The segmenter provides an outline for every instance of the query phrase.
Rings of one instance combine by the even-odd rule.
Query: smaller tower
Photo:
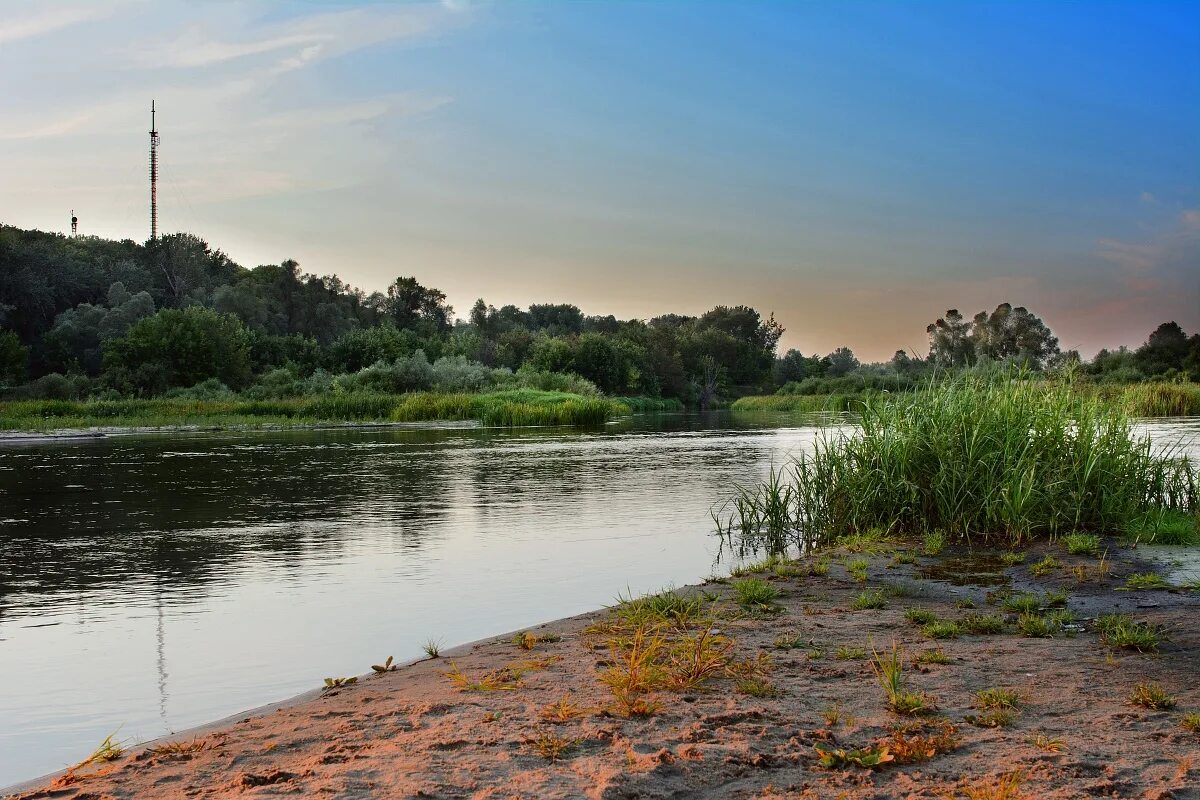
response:
[[[75,214],[74,210],[72,208],[71,213],[71,232],[72,236],[77,236],[78,232],[78,218]]]

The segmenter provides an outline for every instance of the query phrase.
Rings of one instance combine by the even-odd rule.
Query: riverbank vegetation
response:
[[[1135,435],[1131,418],[1119,405],[1077,390],[1068,382],[1026,380],[1017,375],[988,378],[968,375],[931,383],[917,393],[867,395],[858,407],[858,427],[828,429],[813,450],[760,485],[740,488],[723,515],[718,515],[724,534],[743,550],[810,550],[847,537],[928,536],[955,543],[990,537],[1016,547],[1032,539],[1084,532],[1130,534],[1146,539],[1190,540],[1197,533],[1197,474],[1194,464],[1176,452],[1156,450],[1148,438]]]
[[[440,290],[400,276],[382,291],[364,292],[331,275],[306,274],[295,261],[246,269],[195,235],[176,233],[143,244],[45,233],[0,225],[0,401],[64,400],[191,399],[232,404],[347,394],[397,395],[411,393],[478,394],[526,389],[615,398],[633,412],[714,408],[735,400],[734,408],[799,412],[852,410],[869,394],[907,392],[964,371],[986,371],[1018,365],[1038,376],[1074,368],[1078,385],[1125,406],[1130,413],[1152,415],[1200,413],[1200,356],[1200,337],[1171,322],[1158,326],[1140,348],[1100,352],[1089,364],[1060,349],[1057,338],[1037,314],[1008,302],[968,319],[953,309],[927,327],[928,354],[898,352],[886,363],[864,364],[845,346],[823,356],[775,352],[784,327],[747,305],[720,305],[697,316],[667,313],[645,320],[588,315],[567,302],[495,307],[480,299],[459,319]],[[0,411],[8,420],[40,415],[25,407]]]

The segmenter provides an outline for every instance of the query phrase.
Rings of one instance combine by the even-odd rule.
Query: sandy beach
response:
[[[949,548],[935,558],[896,544],[865,544],[678,591],[687,603],[627,604],[463,647],[387,672],[369,672],[348,684],[196,732],[134,747],[108,763],[89,763],[9,796],[18,800],[302,796],[341,798],[977,798],[1200,798],[1200,731],[1187,729],[1185,716],[1200,711],[1200,591],[1125,588],[1130,576],[1164,570],[1141,552],[1109,540],[1105,560],[1043,544],[1003,561],[998,550]],[[1128,647],[1097,631],[1097,618],[1114,612],[1159,635],[1157,646]],[[891,711],[877,672],[894,654],[905,690],[918,699],[915,714]],[[628,691],[639,647],[661,645],[657,678]],[[779,596],[759,605],[739,601],[738,582],[765,581]]]

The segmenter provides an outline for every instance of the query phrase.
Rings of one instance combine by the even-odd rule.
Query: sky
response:
[[[897,348],[925,354],[925,326],[951,306],[969,315],[1007,301],[1044,317],[1064,346],[1084,352],[1140,342],[1162,320],[1200,331],[1200,4],[1140,2],[497,2],[385,3],[0,0],[0,223],[66,232],[74,208],[83,233],[143,241],[149,236],[147,157],[150,100],[156,100],[161,137],[160,230],[195,232],[245,267],[295,258],[306,272],[337,275],[371,292],[406,274],[446,292],[460,317],[479,296],[491,303],[573,302],[587,313],[646,318],[668,312],[697,314],[717,304],[747,304],[774,314],[787,330],[780,345],[819,354],[847,344],[864,360],[886,360]]]

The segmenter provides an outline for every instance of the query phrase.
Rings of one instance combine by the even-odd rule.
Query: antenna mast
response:
[[[73,209],[71,211],[71,230],[72,236],[77,236],[78,230],[78,219]]]
[[[158,158],[157,154],[159,139],[155,119],[155,104],[152,98],[152,124],[150,132],[150,205],[151,240],[157,240],[157,213],[156,188],[158,173]]]

